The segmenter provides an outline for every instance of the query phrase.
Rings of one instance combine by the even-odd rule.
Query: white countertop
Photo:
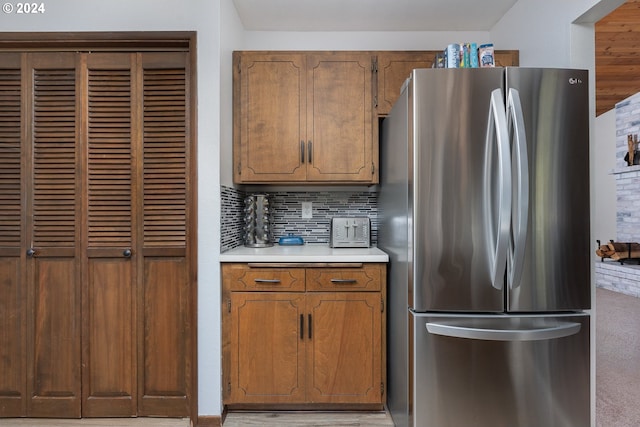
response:
[[[220,258],[220,262],[303,262],[307,263],[322,262],[388,262],[389,259],[387,254],[376,247],[362,248],[332,248],[325,244],[306,244],[298,246],[282,246],[275,244],[274,246],[263,248],[253,248],[242,246],[221,253]]]

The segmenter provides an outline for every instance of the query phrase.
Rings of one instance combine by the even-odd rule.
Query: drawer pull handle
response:
[[[355,279],[330,279],[331,283],[340,284],[350,284],[357,283],[357,280]]]
[[[253,280],[255,281],[253,282],[260,283],[270,283],[274,284],[282,282],[278,279],[262,279],[258,278]]]

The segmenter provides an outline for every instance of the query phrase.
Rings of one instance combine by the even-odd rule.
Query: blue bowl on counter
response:
[[[280,237],[278,243],[283,246],[303,245],[304,241],[302,237],[291,234],[288,234],[290,235]]]

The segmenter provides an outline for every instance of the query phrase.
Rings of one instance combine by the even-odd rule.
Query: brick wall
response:
[[[624,157],[628,150],[627,138],[628,134],[640,136],[640,92],[616,104],[616,167],[614,174],[616,181],[617,207],[617,233],[616,240],[624,242],[640,242],[640,165],[632,166],[627,166]]]
[[[638,278],[640,271],[637,265],[622,265],[616,262],[609,261],[605,262],[595,262],[596,285],[599,287],[637,297],[640,297],[640,279]]]
[[[618,242],[640,242],[640,165],[628,166],[624,158],[628,151],[627,138],[629,134],[637,135],[640,140],[640,92],[616,104],[616,166],[612,172],[615,178],[617,202],[616,209],[616,235],[612,237]],[[629,262],[622,266],[619,262],[609,260],[604,262],[596,261],[595,272],[596,286],[635,296],[640,298],[640,266],[635,262]]]

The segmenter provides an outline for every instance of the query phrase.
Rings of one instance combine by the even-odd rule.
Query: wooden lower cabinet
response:
[[[307,387],[307,400],[316,403],[382,403],[383,387],[381,367],[382,359],[382,345],[381,328],[383,307],[380,295],[376,292],[332,292],[326,293],[312,292],[307,295],[306,305],[308,316],[308,339],[306,347]]]
[[[224,402],[228,407],[269,407],[274,408],[329,407],[342,408],[355,407],[382,408],[385,396],[385,325],[386,265],[374,263],[351,267],[298,267],[294,264],[289,267],[249,266],[245,264],[222,264],[224,301],[223,330],[223,373],[226,386]]]
[[[305,314],[305,295],[300,293],[276,292],[272,293],[256,292],[234,292],[231,296],[231,322],[233,326],[233,332],[230,337],[232,352],[231,366],[233,366],[229,380],[231,385],[230,401],[249,403],[305,403],[305,338],[301,329]]]

